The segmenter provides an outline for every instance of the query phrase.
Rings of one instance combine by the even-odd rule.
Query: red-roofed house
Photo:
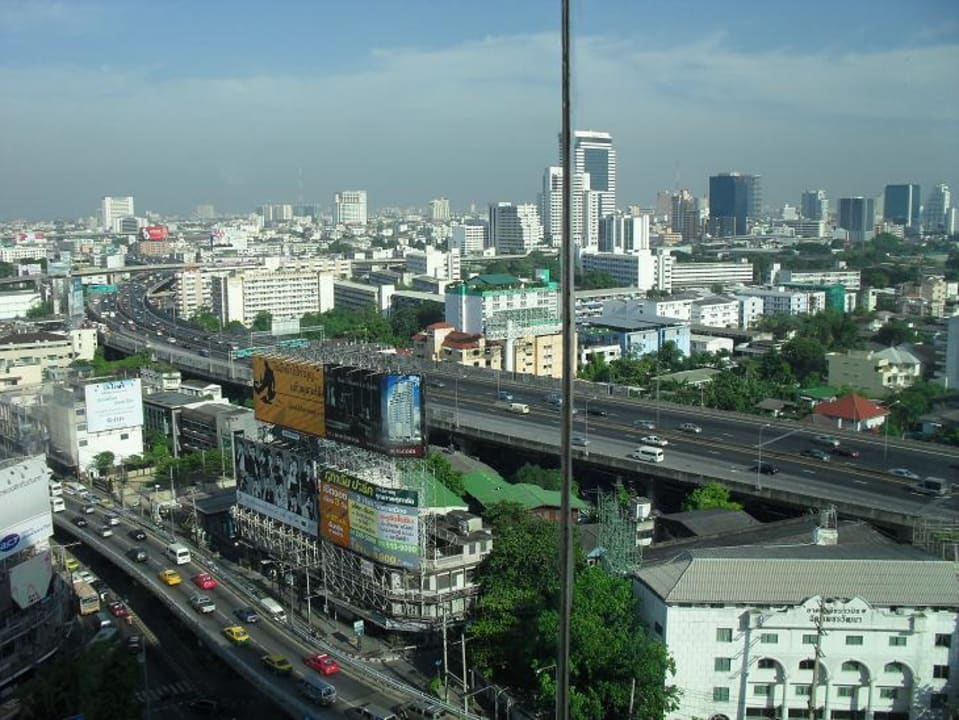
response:
[[[413,336],[413,353],[415,357],[429,361],[446,361],[468,366],[501,369],[502,348],[501,343],[489,341],[482,334],[458,332],[451,323],[438,322],[430,325],[421,332]]]
[[[814,411],[816,415],[822,416],[834,422],[837,428],[861,431],[867,431],[876,429],[883,425],[890,410],[854,393],[842,397],[832,402],[821,403],[815,407]]]

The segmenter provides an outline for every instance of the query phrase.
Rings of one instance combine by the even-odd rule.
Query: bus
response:
[[[81,616],[93,615],[99,612],[101,608],[100,601],[100,597],[97,591],[87,582],[79,582],[74,584],[75,592],[79,600],[79,611]]]

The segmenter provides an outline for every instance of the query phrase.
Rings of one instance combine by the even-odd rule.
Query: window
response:
[[[837,696],[843,698],[850,698],[854,697],[857,688],[854,686],[837,686]]]
[[[949,665],[933,665],[933,677],[939,679],[949,679]]]
[[[732,642],[732,628],[717,628],[716,633],[716,640],[719,642]]]
[[[898,688],[890,687],[881,687],[879,694],[880,698],[884,699],[893,700],[897,699],[898,693]]]
[[[795,685],[794,688],[794,694],[797,696],[807,697],[811,695],[811,685]]]
[[[805,659],[799,662],[799,670],[814,670],[815,666],[815,659]]]
[[[935,647],[951,647],[951,634],[936,634],[935,639]]]
[[[126,440],[129,438],[129,434],[127,433],[121,433],[120,438],[122,440]]]
[[[776,669],[776,661],[772,659],[768,658],[763,658],[758,661],[758,669]]]
[[[907,643],[907,638],[904,636],[889,636],[889,645],[893,647],[905,647]]]
[[[762,633],[760,637],[760,642],[763,644],[778,644],[778,633]]]
[[[853,661],[846,661],[842,663],[841,670],[845,672],[858,672],[860,668],[859,662]]]
[[[753,693],[755,696],[759,696],[766,697],[770,695],[770,685],[766,684],[759,684],[754,686]]]
[[[903,673],[903,667],[900,663],[896,662],[889,662],[884,667],[884,672],[889,673]]]
[[[723,657],[718,657],[714,659],[714,670],[718,672],[726,672],[731,670],[731,659]]]
[[[845,637],[845,644],[849,646],[859,646],[863,645],[863,636],[859,635],[851,635]]]
[[[88,444],[88,440],[84,439],[78,441],[78,446],[81,447],[86,447]]]
[[[713,702],[729,702],[729,687],[713,687]]]
[[[654,630],[658,635],[662,636],[663,632],[663,630],[662,626],[659,622],[655,622],[654,625]]]
[[[802,644],[807,645],[815,645],[817,642],[817,634],[804,634],[802,637]]]

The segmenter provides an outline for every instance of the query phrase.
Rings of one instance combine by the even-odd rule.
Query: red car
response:
[[[218,583],[209,573],[201,573],[192,577],[192,582],[200,588],[206,590],[214,589]]]
[[[112,615],[116,617],[128,617],[130,613],[128,609],[122,602],[117,601],[109,604],[109,610]]]
[[[304,663],[309,667],[319,672],[323,675],[331,675],[339,672],[340,668],[337,662],[327,654],[316,654],[304,658]]]

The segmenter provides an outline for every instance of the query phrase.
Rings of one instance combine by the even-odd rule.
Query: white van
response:
[[[333,685],[321,679],[314,674],[309,674],[301,677],[297,683],[297,688],[300,693],[314,702],[323,706],[331,706],[337,699],[336,689]]]
[[[169,557],[178,565],[186,564],[191,562],[191,555],[190,551],[186,546],[179,543],[172,543],[167,546],[166,551]]]
[[[63,487],[62,483],[57,481],[51,480],[49,483],[49,495],[52,497],[61,497],[63,494]]]
[[[664,461],[664,452],[660,447],[646,446],[640,446],[629,455],[631,457],[640,461],[658,463]]]
[[[62,497],[56,496],[51,496],[49,499],[52,512],[56,513],[65,511],[65,505],[64,501]]]
[[[273,599],[269,597],[263,597],[260,601],[260,605],[265,609],[274,620],[285,623],[287,621],[287,617],[281,605]]]

